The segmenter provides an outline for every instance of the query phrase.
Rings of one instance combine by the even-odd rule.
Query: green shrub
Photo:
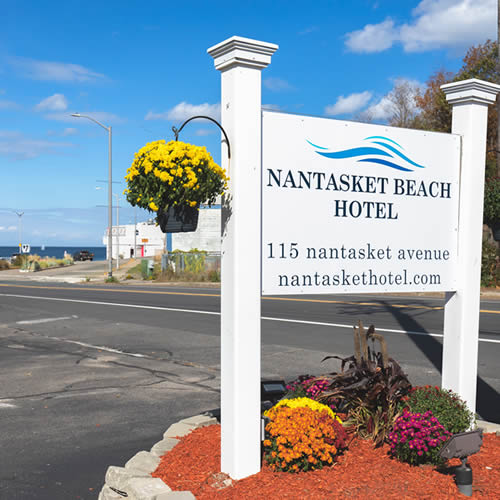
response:
[[[406,409],[413,413],[424,413],[431,411],[433,415],[446,430],[453,434],[465,431],[471,427],[475,422],[474,416],[467,407],[464,401],[454,392],[434,386],[427,385],[422,387],[414,387],[407,396],[403,398],[400,404],[400,410]]]
[[[484,222],[491,226],[494,223],[500,221],[500,177],[490,177],[485,180],[484,201],[484,212],[483,216]]]
[[[105,279],[105,283],[117,283],[120,281],[114,276],[109,276]]]
[[[20,267],[22,268],[24,264],[27,260],[27,256],[25,255],[18,255],[11,261],[11,265],[15,267]]]
[[[220,272],[217,270],[212,270],[208,272],[208,280],[211,282],[219,282],[221,281]]]
[[[5,270],[10,268],[10,265],[8,261],[4,259],[0,259],[0,270]]]

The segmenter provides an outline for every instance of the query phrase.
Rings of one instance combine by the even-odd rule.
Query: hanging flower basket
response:
[[[178,141],[165,142],[161,140],[147,144],[135,154],[135,158],[125,177],[128,187],[124,192],[129,203],[156,213],[156,220],[163,232],[187,232],[196,230],[200,203],[206,203],[211,206],[227,187],[228,178],[224,170],[215,163],[205,147],[200,147]]]
[[[182,205],[170,206],[167,211],[163,212],[158,211],[157,220],[162,232],[166,233],[189,232],[196,231],[199,217],[199,208]]]

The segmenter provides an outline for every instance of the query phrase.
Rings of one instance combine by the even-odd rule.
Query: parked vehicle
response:
[[[73,260],[76,261],[84,261],[88,260],[93,261],[94,255],[94,253],[90,252],[87,250],[82,250],[73,254]]]

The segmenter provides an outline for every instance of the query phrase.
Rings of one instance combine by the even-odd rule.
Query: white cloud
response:
[[[406,52],[410,52],[430,50],[437,48],[448,48],[460,46],[467,46],[483,42],[488,38],[495,38],[497,26],[497,0],[422,0],[413,12],[414,16],[418,16],[413,24],[404,24],[401,28],[401,41]]]
[[[372,105],[367,108],[366,112],[369,117],[374,120],[386,120],[391,117],[394,111],[393,104],[387,95],[382,97],[379,101]]]
[[[78,134],[78,129],[69,127],[64,129],[61,135],[64,136],[69,136]]]
[[[5,230],[10,231],[15,231],[17,230],[17,226],[12,226],[12,225],[6,228],[8,229]]]
[[[220,103],[214,104],[205,103],[197,105],[191,104],[183,101],[172,108],[164,112],[157,113],[150,111],[145,115],[145,120],[158,120],[183,121],[193,116],[200,115],[210,116],[215,119],[220,119]]]
[[[68,102],[66,98],[63,94],[58,94],[56,93],[51,96],[44,99],[34,107],[36,111],[65,111],[68,106]]]
[[[89,116],[102,123],[103,125],[108,126],[111,124],[120,124],[125,122],[126,120],[114,114],[109,112],[99,111],[89,111],[87,112],[81,112],[81,115]],[[79,118],[71,116],[71,113],[67,112],[59,112],[55,113],[51,113],[44,115],[46,119],[68,123],[76,124],[79,123],[83,124],[84,123],[89,124],[92,122],[85,118]]]
[[[67,82],[93,82],[97,80],[104,79],[104,75],[93,71],[80,65],[76,64],[45,61],[40,61],[28,58],[18,57],[9,58],[9,63],[26,77],[36,80]]]
[[[279,105],[275,104],[263,104],[262,107],[264,109],[277,111],[281,109]]]
[[[380,52],[389,48],[393,45],[394,41],[398,39],[398,33],[394,26],[394,22],[391,19],[387,19],[379,24],[368,24],[362,29],[347,34],[345,43],[348,49],[354,52],[369,53]]]
[[[355,112],[363,108],[369,102],[372,97],[372,93],[369,91],[365,91],[360,93],[354,93],[347,96],[339,96],[335,104],[327,106],[325,109],[325,114],[332,116],[342,114],[346,114]]]
[[[294,88],[285,80],[280,78],[274,77],[270,77],[263,80],[264,87],[272,91],[276,91],[277,92],[290,90]]]
[[[197,129],[195,133],[196,136],[202,136],[200,137],[211,135],[215,133],[217,131],[214,129]]]
[[[18,106],[16,102],[5,100],[0,100],[0,110],[16,109]]]
[[[401,78],[394,79],[394,86],[389,93],[382,97],[378,101],[367,108],[366,113],[371,119],[379,121],[387,120],[394,115],[396,109],[393,101],[394,87],[401,85],[408,85],[409,97],[413,104],[412,112],[417,112],[418,110],[416,105],[413,100],[418,91],[419,90],[424,88],[424,84],[416,80]]]
[[[4,231],[6,229],[5,226],[0,226],[0,231]]]
[[[72,146],[72,143],[60,142],[55,142],[29,137],[19,132],[5,131],[0,131],[0,155],[6,156],[16,160],[32,159],[44,154],[58,154],[60,149]]]
[[[390,18],[378,24],[367,25],[362,29],[346,34],[346,45],[349,50],[362,53],[379,52],[387,49],[400,42],[406,52],[414,52],[446,48],[461,48],[484,42],[488,38],[495,39],[497,27],[497,0],[422,0],[412,12],[413,20],[409,22],[396,26]]]

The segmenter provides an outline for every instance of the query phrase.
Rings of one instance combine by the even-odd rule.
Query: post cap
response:
[[[500,91],[500,85],[474,78],[466,80],[445,84],[440,87],[446,95],[446,100],[452,104],[476,103],[485,104],[487,105],[494,103],[497,95]]]
[[[278,45],[261,41],[235,36],[234,36],[222,42],[209,48],[207,51],[214,59],[214,65],[217,70],[224,70],[234,66],[242,66],[251,67],[257,69],[262,69],[271,63],[271,57],[278,48]]]

